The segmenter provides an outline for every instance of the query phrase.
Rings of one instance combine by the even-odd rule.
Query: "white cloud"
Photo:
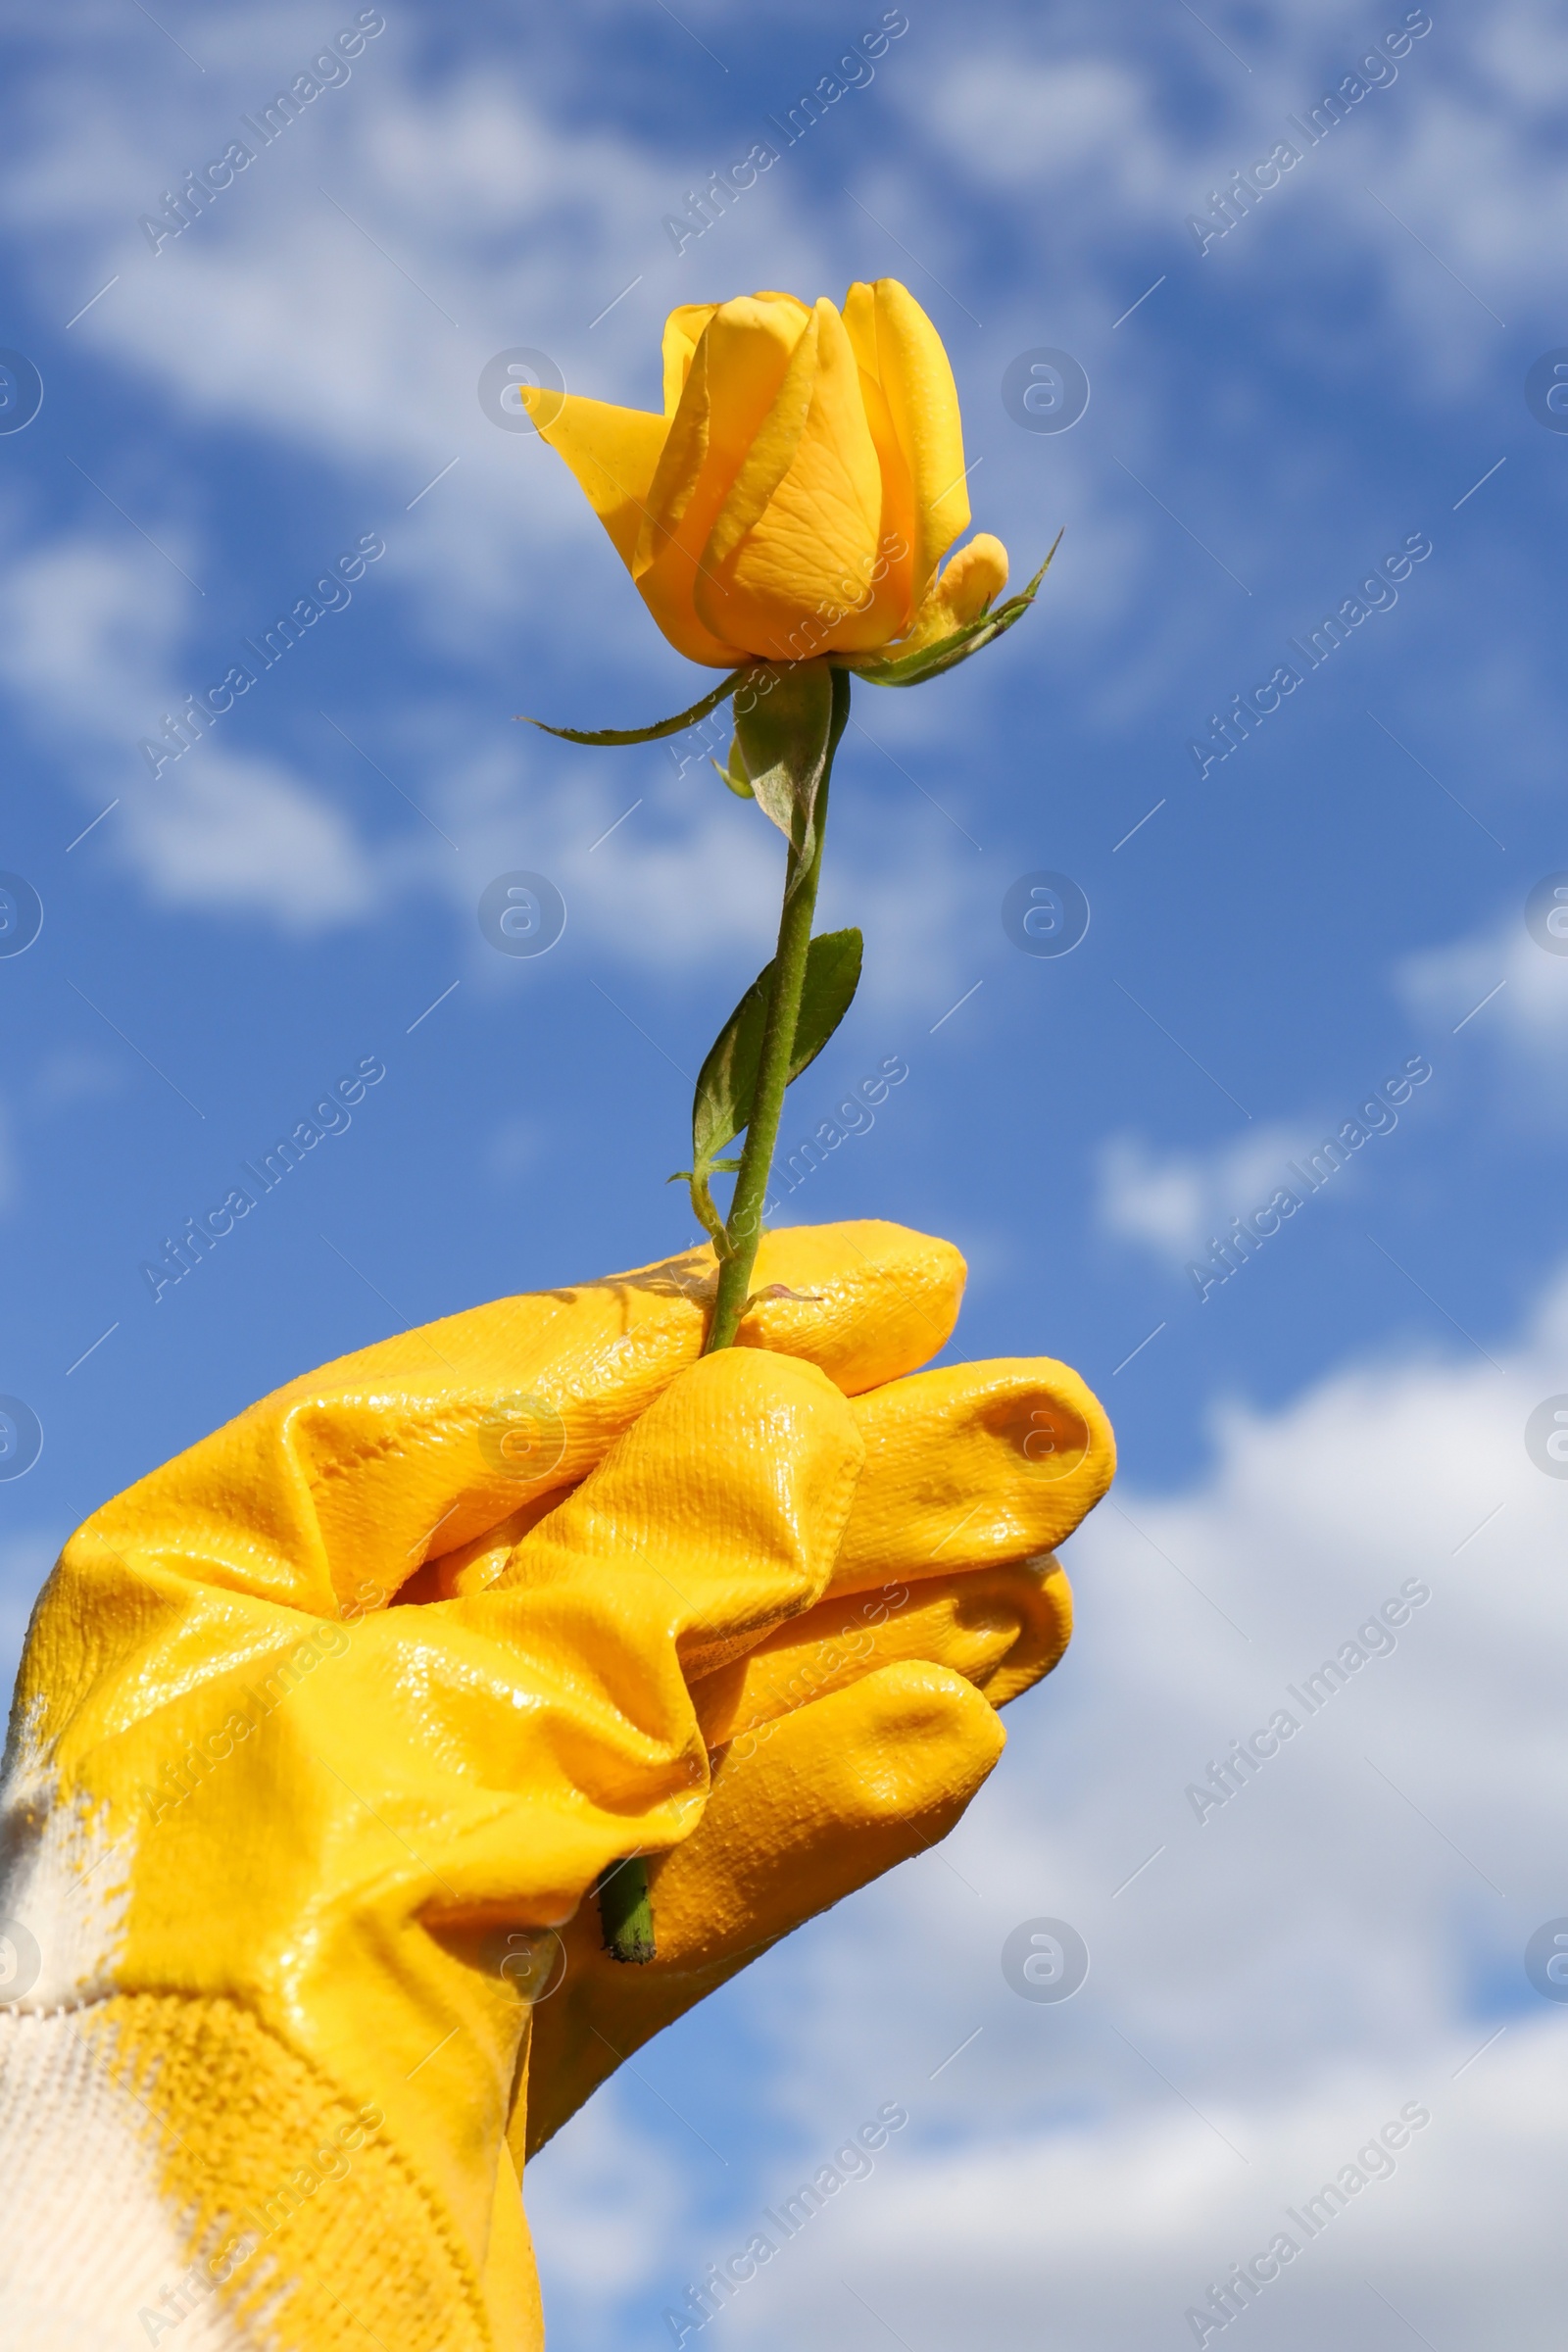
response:
[[[126,710],[147,705],[178,640],[189,598],[167,564],[149,547],[120,548],[80,530],[14,554],[0,591],[0,675],[32,714],[41,736],[56,743],[86,731],[101,737],[126,732]]]
[[[502,755],[487,750],[455,762],[444,714],[432,711],[404,731],[400,775],[458,846],[456,858],[438,845],[416,853],[420,885],[446,897],[461,914],[471,973],[479,983],[498,990],[516,977],[516,966],[482,941],[473,914],[483,889],[500,873],[526,869],[547,875],[565,900],[573,948],[586,936],[598,954],[622,966],[677,970],[767,960],[777,920],[778,838],[756,810],[737,804],[703,762],[679,780],[662,745],[617,753],[566,751],[523,734]]]
[[[368,915],[378,903],[378,870],[343,817],[273,760],[227,756],[206,747],[193,760],[167,770],[156,791],[128,801],[123,808],[125,853],[155,899],[166,905],[264,915],[286,930],[305,931]]]
[[[573,382],[597,366],[613,371],[624,346],[636,346],[650,403],[657,398],[657,344],[617,314],[587,343],[588,322],[616,290],[614,269],[658,256],[659,221],[669,201],[669,167],[623,135],[563,124],[519,70],[496,65],[431,79],[421,51],[400,47],[396,25],[365,54],[351,88],[328,93],[244,171],[210,209],[154,256],[133,223],[168,179],[171,141],[210,148],[216,92],[206,89],[181,122],[140,114],[134,154],[108,77],[84,87],[72,66],[74,105],[42,116],[52,173],[36,155],[12,180],[20,211],[51,245],[68,232],[95,248],[79,268],[122,277],[73,332],[90,348],[168,388],[190,416],[263,431],[357,471],[371,466],[410,497],[459,444],[500,478],[515,474],[526,442],[490,426],[476,406],[475,383],[482,361],[516,338],[519,319],[572,320],[570,349],[557,355]],[[226,78],[235,115],[264,96],[253,67]],[[67,165],[90,149],[97,167],[74,176]],[[102,159],[106,144],[120,156],[109,187]]]
[[[892,2155],[885,2194],[844,2194],[844,2211],[818,2218],[725,2317],[725,2329],[747,2345],[866,2344],[866,2307],[902,2337],[916,2329],[933,2341],[1040,2341],[1103,2349],[1196,2341],[1187,2311],[1206,2304],[1210,2287],[1285,2231],[1298,2252],[1255,2295],[1267,2343],[1387,2344],[1396,2314],[1468,2341],[1507,2294],[1510,2345],[1541,2352],[1553,2341],[1549,2201],[1568,2058],[1553,2019],[1522,2026],[1465,2083],[1449,2080],[1482,2036],[1451,2042],[1415,2070],[1370,2064],[1280,2105],[1245,2098],[1221,2108],[1222,2129],[1250,2153],[1244,2167],[1171,2099],[1163,2115],[1099,2121],[1040,2137],[1008,2134],[987,2148]],[[1367,2185],[1347,2196],[1339,2177],[1390,2123],[1406,2144],[1367,2158]],[[1296,2217],[1327,2180],[1346,2204],[1311,2235]],[[1423,2128],[1399,2130],[1404,2109],[1431,2118]]]
[[[978,181],[1008,191],[1081,188],[1084,173],[1093,172],[1105,204],[1101,221],[1124,231],[1134,218],[1149,223],[1180,216],[1193,168],[1162,122],[1152,68],[1065,54],[1042,61],[1020,56],[1015,44],[984,50],[967,43],[943,73],[912,71],[897,84],[904,111],[941,143],[958,167]]]
[[[1446,362],[1446,391],[1486,365],[1476,304],[1364,190],[1370,175],[1382,196],[1482,297],[1526,304],[1539,298],[1568,217],[1568,180],[1554,120],[1568,60],[1561,16],[1530,0],[1509,0],[1462,20],[1441,18],[1316,149],[1309,149],[1234,234],[1203,257],[1206,269],[1274,270],[1281,259],[1276,235],[1298,238],[1348,240],[1381,274],[1384,305],[1374,332],[1419,336],[1429,355]],[[1185,239],[1185,221],[1239,165],[1287,135],[1286,114],[1302,115],[1352,71],[1370,36],[1359,8],[1319,6],[1276,11],[1245,35],[1247,80],[1196,24],[1183,27],[1210,93],[1178,127],[1168,103],[1169,60],[1153,52],[1115,61],[1085,54],[1103,23],[1034,19],[1004,45],[955,32],[945,55],[899,81],[898,101],[965,180],[1020,198],[1053,196],[1071,207],[1085,233],[1057,264],[1084,283],[1131,234]],[[1359,347],[1342,337],[1347,359]]]
[[[1321,1191],[1336,1202],[1353,1197],[1355,1171],[1398,1127],[1404,1111],[1376,1092],[1316,1122],[1303,1119],[1261,1126],[1206,1151],[1160,1151],[1142,1136],[1124,1133],[1107,1139],[1098,1153],[1097,1220],[1104,1231],[1139,1243],[1176,1266],[1203,1253],[1214,1237],[1224,1238],[1236,1219],[1251,1219],[1285,1189],[1300,1202]],[[1382,1083],[1404,1088],[1406,1107],[1420,1102],[1395,1057]]]
[[[526,736],[505,756],[484,752],[455,766],[449,737],[462,720],[435,710],[400,730],[399,778],[458,845],[460,854],[410,852],[410,873],[461,908],[475,975],[497,988],[507,984],[507,960],[484,947],[472,922],[479,894],[497,873],[516,869],[545,872],[567,901],[569,933],[623,968],[678,973],[725,967],[739,989],[771,956],[775,942],[783,862],[782,839],[755,805],[736,800],[713,773],[706,754],[678,738],[675,750],[692,760],[680,775],[663,743],[630,752],[564,751]],[[997,920],[980,858],[938,811],[896,777],[896,815],[887,814],[881,761],[868,753],[874,800],[857,790],[858,743],[843,755],[818,928],[855,921],[866,935],[862,1005],[886,1014],[928,1006],[927,1026],[977,977],[972,941],[991,938]]]
[[[526,2199],[530,2228],[540,2247],[555,2327],[565,2304],[574,2318],[607,2304],[653,2270],[670,2231],[684,2220],[689,2201],[679,2175],[661,2161],[661,2150],[638,2127],[619,2084],[604,2088],[553,2144],[559,2152],[547,2167],[528,2168]]]
[[[81,533],[27,549],[16,559],[0,598],[0,675],[34,730],[52,746],[95,815],[120,800],[92,853],[122,857],[159,904],[229,911],[243,908],[296,931],[368,916],[376,903],[377,864],[338,809],[273,758],[230,755],[209,742],[171,762],[151,785],[138,762],[126,789],[126,759],[134,759],[135,728],[179,706],[180,695],[171,684],[190,600],[159,556]]]
[[[1453,943],[1410,956],[1396,973],[1400,994],[1413,1009],[1481,1045],[1529,1060],[1539,1081],[1560,1092],[1562,1047],[1568,1032],[1568,956],[1539,943],[1518,912],[1511,912],[1496,925]]]
[[[1177,1265],[1203,1249],[1211,1235],[1223,1235],[1233,1218],[1249,1215],[1272,1200],[1278,1188],[1292,1184],[1286,1163],[1315,1149],[1324,1132],[1301,1125],[1275,1125],[1248,1134],[1209,1152],[1159,1152],[1139,1135],[1121,1135],[1108,1139],[1100,1152],[1098,1220],[1107,1232],[1138,1242]]]

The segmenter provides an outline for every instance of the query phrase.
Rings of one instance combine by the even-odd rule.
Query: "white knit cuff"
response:
[[[256,2341],[221,2304],[208,2261],[191,2256],[159,2193],[156,2133],[149,2133],[147,2111],[82,2033],[83,2010],[65,2008],[39,2015],[0,2010],[0,2340],[9,2352],[146,2352],[149,2345],[169,2345],[172,2352],[249,2352]]]

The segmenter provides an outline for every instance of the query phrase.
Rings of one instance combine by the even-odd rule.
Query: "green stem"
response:
[[[641,1857],[632,1857],[612,1866],[602,1875],[597,1887],[605,1947],[617,1961],[643,1964],[655,1958],[655,1935],[646,1864]]]
[[[712,1237],[719,1253],[719,1277],[705,1353],[732,1346],[747,1305],[800,1011],[819,880],[832,760],[849,716],[851,678],[847,670],[832,671],[833,702],[826,756],[815,801],[812,855],[804,864],[792,846],[788,853],[782,912],[752,1112],[726,1227]],[[646,1861],[633,1857],[617,1865],[601,1881],[599,1894],[605,1947],[616,1961],[644,1963],[655,1957],[655,1931]],[[693,1204],[706,1224],[694,1182]]]
[[[712,1318],[705,1348],[710,1353],[732,1345],[746,1308],[794,1046],[819,881],[832,761],[849,716],[851,677],[846,669],[832,671],[833,703],[826,757],[815,803],[812,852],[804,867],[794,848],[789,851],[782,912],[753,1106],[726,1228],[730,1252],[721,1261]]]

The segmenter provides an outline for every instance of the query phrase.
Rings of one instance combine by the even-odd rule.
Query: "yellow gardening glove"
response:
[[[1011,1359],[897,1379],[852,1400],[867,1454],[826,1598],[727,1666],[694,1681],[693,1697],[712,1761],[711,1793],[700,1826],[652,1872],[659,1953],[650,1967],[625,1967],[608,1955],[590,1906],[563,1931],[564,1955],[541,1945],[533,1955],[543,1998],[534,2011],[526,2116],[514,2114],[511,2137],[517,2158],[535,2153],[621,2059],[792,1928],[947,1835],[1000,1756],[1004,1738],[994,1712],[1055,1666],[1071,1635],[1071,1591],[1050,1547],[1063,1540],[1108,1486],[1115,1461],[1109,1428],[1090,1392],[1060,1363]]]
[[[496,1302],[349,1357],[278,1392],[96,1514],[71,1542],[38,1606],[18,1686],[4,1797],[4,1916],[13,2000],[0,2019],[0,2144],[9,2160],[0,2233],[0,2312],[22,2352],[157,2342],[179,2327],[177,2352],[334,2352],[368,2335],[395,2352],[537,2345],[541,2319],[518,2188],[533,2014],[535,2101],[551,2130],[628,2048],[776,1936],[946,1830],[993,1764],[1002,1740],[990,1707],[1053,1664],[1067,1634],[1063,1580],[1037,1563],[1109,1483],[1110,1434],[1090,1394],[1061,1365],[1018,1362],[904,1377],[950,1334],[963,1278],[956,1251],[897,1228],[865,1224],[769,1237],[742,1348],[699,1358],[713,1267],[708,1250],[599,1284]],[[653,1880],[661,1957],[641,1970],[597,1952],[589,1891],[606,1866],[636,1850],[671,1854]],[[554,1927],[571,1947],[561,1991],[514,1963]]]

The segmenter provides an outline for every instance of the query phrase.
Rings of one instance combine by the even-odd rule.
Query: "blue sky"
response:
[[[656,406],[660,324],[672,303],[903,276],[946,338],[962,397],[974,514],[1027,572],[1065,528],[1034,613],[982,661],[910,696],[858,690],[837,778],[822,920],[863,925],[867,977],[845,1029],[790,1099],[785,1136],[806,1136],[885,1056],[910,1075],[785,1206],[790,1217],[890,1216],[957,1241],[972,1269],[956,1353],[1058,1353],[1105,1398],[1123,1449],[1116,1496],[1067,1549],[1081,1626],[1064,1667],[1012,1714],[1008,1756],[952,1843],[793,1941],[661,2043],[565,2132],[528,2183],[557,2347],[668,2343],[662,2308],[882,2100],[907,2103],[907,2130],[715,2328],[759,2352],[799,2339],[1123,2348],[1193,2340],[1183,2310],[1406,2100],[1428,2101],[1435,2126],[1247,2316],[1262,2345],[1467,2344],[1483,2322],[1522,2352],[1547,2344],[1567,2020],[1524,1984],[1525,1938],[1568,1904],[1548,1792],[1562,1766],[1562,1489],[1524,1449],[1530,1411],[1568,1385],[1563,1163],[1568,966],[1526,928],[1529,893],[1567,863],[1560,647],[1567,441],[1526,406],[1526,370],[1568,339],[1562,291],[1568,39],[1544,5],[1446,8],[1315,146],[1288,128],[1419,9],[913,6],[874,71],[681,253],[662,223],[883,14],[648,3],[460,15],[391,1],[351,70],[156,254],[140,225],[359,11],[73,4],[9,19],[4,342],[42,374],[42,411],[0,444],[6,868],[38,894],[43,930],[0,968],[7,1308],[0,1386],[38,1416],[43,1454],[0,1498],[9,1655],[59,1542],[94,1503],[297,1370],[469,1301],[657,1257],[690,1238],[677,1189],[690,1071],[771,943],[778,858],[761,818],[666,747],[577,752],[514,722],[637,723],[687,704],[706,681],[662,644],[559,462],[483,415],[477,378],[498,351],[541,349],[578,392]],[[1199,1825],[1182,1788],[1408,1578],[1434,1592],[1405,1635],[1240,1802]],[[154,1301],[138,1268],[362,1060],[385,1064],[352,1116],[186,1280]],[[1186,1264],[1413,1057],[1432,1071],[1344,1170],[1201,1303]],[[207,738],[154,777],[137,746],[347,551],[385,549]],[[1188,745],[1411,537],[1432,551],[1231,757],[1200,773]],[[1006,1933],[1037,1913],[1073,1920],[1095,1955],[1085,1991],[1059,2010],[1017,2001],[997,1962]],[[537,961],[496,955],[475,919],[484,886],[519,867],[550,875],[568,906],[561,943]],[[1000,913],[1015,876],[1065,871],[1091,902],[1087,938],[1059,960],[1018,954]],[[1070,431],[1022,430],[1001,398],[1007,364],[1035,347],[1070,352],[1092,392]],[[1289,138],[1300,160],[1202,252],[1190,218]]]

